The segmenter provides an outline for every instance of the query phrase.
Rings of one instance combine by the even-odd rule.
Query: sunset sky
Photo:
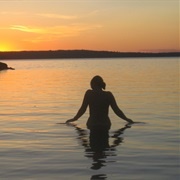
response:
[[[161,51],[180,51],[179,44],[179,0],[0,0],[0,51],[39,50],[75,49],[104,50],[129,52],[140,51],[150,51],[154,52]]]

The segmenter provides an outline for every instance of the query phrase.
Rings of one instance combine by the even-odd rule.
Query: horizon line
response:
[[[121,53],[144,53],[142,54],[147,53],[151,53],[155,54],[162,53],[180,53],[180,49],[179,51],[177,50],[178,51],[173,50],[172,52],[172,50],[168,51],[123,51],[107,50],[99,50],[83,49],[57,49],[53,50],[49,49],[50,50],[16,50],[4,51],[0,51],[0,53],[5,53],[18,52],[16,53],[20,52],[18,53],[23,52],[44,52],[59,51],[87,51],[102,52],[106,52]]]

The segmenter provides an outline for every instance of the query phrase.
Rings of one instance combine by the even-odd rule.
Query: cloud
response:
[[[46,14],[36,14],[43,17],[50,18],[62,19],[69,20],[75,19],[79,18],[76,16],[68,15],[54,14],[48,13],[44,13]]]
[[[35,43],[40,42],[56,41],[57,40],[61,38],[69,37],[73,37],[81,35],[83,33],[92,32],[90,31],[96,30],[102,27],[101,25],[95,24],[85,24],[77,23],[75,24],[61,26],[35,27],[19,25],[13,25],[8,28],[8,29],[13,30],[24,32],[30,34],[27,36],[24,35],[24,36],[23,40],[26,41]]]
[[[87,12],[87,13],[80,16],[74,15],[65,15],[61,14],[47,13],[42,13],[36,14],[36,15],[47,18],[61,19],[68,20],[73,20],[78,19],[85,18],[97,15],[99,12],[99,10],[93,10],[95,11]]]
[[[31,33],[43,33],[44,30],[43,29],[30,27],[19,25],[13,25],[8,29],[15,30]]]
[[[66,35],[75,34],[79,32],[82,32],[95,29],[101,28],[103,26],[96,24],[91,24],[93,25],[87,24],[75,23],[75,24],[60,26],[44,27],[34,27],[19,25],[13,25],[8,28],[8,29],[21,31],[31,33],[48,34],[57,34]]]

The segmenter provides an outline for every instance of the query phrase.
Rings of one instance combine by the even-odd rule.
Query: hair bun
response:
[[[106,85],[106,84],[103,80],[101,76],[97,75],[98,76],[94,76],[92,79],[90,84],[92,89],[99,88],[105,89]]]

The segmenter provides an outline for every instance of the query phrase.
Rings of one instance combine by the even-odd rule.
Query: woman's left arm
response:
[[[72,122],[78,120],[85,112],[89,103],[88,98],[89,100],[89,90],[87,90],[84,96],[84,98],[81,106],[74,118],[67,120],[66,123]]]

